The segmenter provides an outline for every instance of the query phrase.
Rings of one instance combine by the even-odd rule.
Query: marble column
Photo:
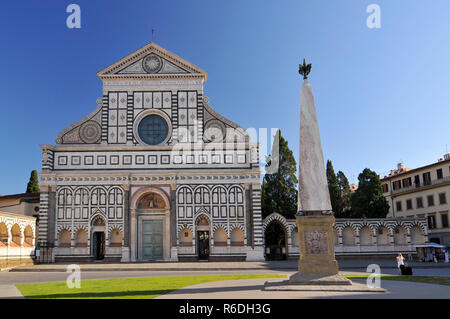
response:
[[[330,199],[322,149],[318,123],[312,87],[306,79],[301,88],[300,99],[300,144],[299,153],[298,212],[327,212],[332,210]]]

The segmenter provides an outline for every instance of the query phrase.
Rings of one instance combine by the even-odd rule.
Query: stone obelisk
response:
[[[296,285],[351,285],[351,281],[338,274],[338,266],[334,252],[334,235],[333,230],[334,218],[331,205],[325,168],[318,123],[312,87],[308,82],[307,78],[311,69],[311,64],[307,65],[304,59],[303,65],[300,65],[299,72],[303,76],[304,82],[301,88],[300,97],[300,134],[299,157],[298,212],[296,216],[299,244],[299,251],[298,272],[290,277],[289,284]]]

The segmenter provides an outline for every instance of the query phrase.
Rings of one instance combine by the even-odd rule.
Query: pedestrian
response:
[[[445,252],[445,262],[448,263],[449,261],[449,254],[447,249]]]
[[[404,262],[405,258],[403,257],[401,253],[399,253],[396,259],[397,261],[398,269],[398,273],[401,274],[401,269],[402,267],[400,266],[404,266]]]

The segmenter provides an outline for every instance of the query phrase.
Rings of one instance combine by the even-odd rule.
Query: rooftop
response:
[[[398,177],[404,175],[408,173],[412,173],[423,169],[429,168],[446,163],[450,163],[450,154],[445,154],[443,158],[439,159],[437,162],[416,168],[415,169],[405,168],[403,165],[403,163],[399,163],[397,166],[397,170],[391,170],[390,174],[389,175],[382,178],[381,180],[389,180],[389,179]]]

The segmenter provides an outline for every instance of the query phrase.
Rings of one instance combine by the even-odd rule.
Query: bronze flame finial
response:
[[[299,66],[299,74],[303,75],[303,79],[305,80],[307,79],[309,74],[310,74],[311,68],[311,64],[306,64],[305,58],[302,65],[301,63]]]

